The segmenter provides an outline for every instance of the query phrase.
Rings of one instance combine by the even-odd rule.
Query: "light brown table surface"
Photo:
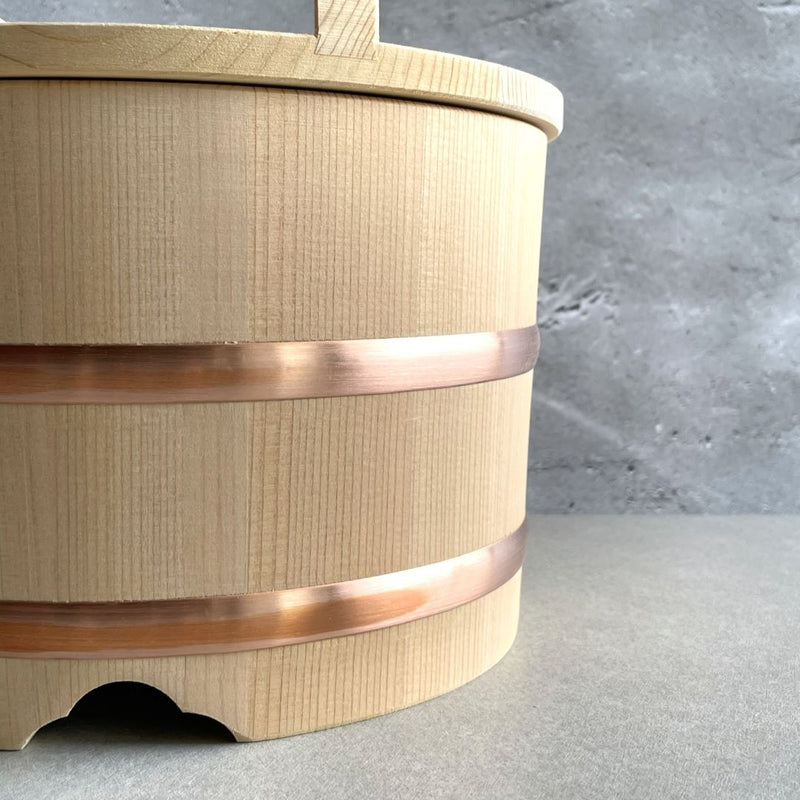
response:
[[[0,798],[225,798],[548,798],[797,798],[800,789],[800,517],[569,517],[534,517],[524,578],[523,612],[518,639],[511,653],[486,675],[445,697],[382,718],[295,738],[244,745],[228,744],[211,725],[158,715],[150,722],[109,714],[57,723],[40,732],[23,752],[0,754]]]

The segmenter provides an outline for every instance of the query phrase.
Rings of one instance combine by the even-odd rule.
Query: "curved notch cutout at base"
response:
[[[75,705],[66,717],[47,724],[37,732],[39,736],[92,743],[121,743],[146,739],[154,743],[188,742],[199,743],[233,742],[236,738],[222,723],[208,716],[183,711],[167,694],[147,684],[131,681],[117,681],[100,686],[88,692]]]
[[[504,585],[477,600],[430,617],[366,633],[262,650],[205,655],[71,661],[60,659],[0,658],[0,749],[21,750],[40,728],[69,714],[81,699],[103,685],[125,681],[155,687],[185,712],[204,715],[228,729],[237,741],[255,741],[293,735],[358,721],[420,703],[467,683],[497,663],[512,645],[517,630],[520,578],[519,572]]]

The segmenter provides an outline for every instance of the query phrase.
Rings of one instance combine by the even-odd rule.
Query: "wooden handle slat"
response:
[[[316,54],[366,59],[374,59],[378,37],[378,0],[316,0],[316,15],[315,30],[317,37]]]

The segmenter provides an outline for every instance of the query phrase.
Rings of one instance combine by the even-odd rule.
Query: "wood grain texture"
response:
[[[508,380],[451,389],[384,395],[281,402],[136,406],[0,406],[0,599],[53,601],[138,600],[243,593],[335,582],[404,569],[459,555],[498,540],[517,529],[524,517],[531,373]]]
[[[18,659],[0,659],[0,749],[20,749],[43,724],[66,715],[74,704],[91,689],[116,681],[140,681],[164,691],[185,711],[208,715],[226,725],[240,741],[274,738],[339,725],[406,707],[453,689],[487,670],[507,652],[516,634],[519,599],[519,575],[485,598],[432,617],[370,633],[268,650],[204,656],[85,661]]]
[[[505,117],[428,104],[329,93],[186,84],[79,81],[0,81],[0,184],[4,192],[4,212],[0,217],[0,341],[8,343],[137,343],[375,338],[502,330],[535,323],[540,222],[546,142],[538,128]]]
[[[374,58],[378,39],[378,0],[317,0],[315,6],[316,34],[318,39],[315,52],[322,55],[330,55],[354,58]]]
[[[0,74],[28,80],[0,80],[0,342],[11,344],[115,344],[324,340],[395,337],[505,330],[534,324],[546,131],[518,118],[429,102],[450,91],[495,107],[502,73],[421,56],[377,49],[375,60],[312,54],[315,38],[229,32],[87,26],[0,27]],[[410,393],[264,402],[150,405],[0,405],[0,599],[53,601],[153,599],[243,593],[334,582],[418,566],[469,552],[507,536],[523,522],[531,373],[496,382]],[[182,707],[217,717],[245,739],[284,735],[381,713],[451,689],[493,664],[513,639],[518,599],[516,580],[473,604],[407,625],[327,642],[239,654],[107,661],[0,662],[0,723],[0,743],[18,747],[36,727],[64,711],[90,688],[115,679],[141,680],[165,689]],[[309,70],[336,77],[326,88],[361,85],[377,76],[423,102],[343,93],[230,85],[256,72],[268,83],[271,69],[300,84]],[[192,77],[192,82],[75,79],[64,64],[110,78],[126,58],[148,66],[139,77]],[[73,80],[36,79],[49,73]]]
[[[492,63],[436,52],[381,43],[375,45],[374,58],[349,58],[315,53],[318,41],[316,36],[224,29],[145,25],[8,23],[0,25],[0,78],[112,78],[183,81],[313,88],[431,101],[490,111],[521,119],[541,128],[551,140],[562,130],[563,97],[552,84],[523,72]]]

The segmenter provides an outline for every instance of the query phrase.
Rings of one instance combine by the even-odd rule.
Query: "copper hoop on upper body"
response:
[[[507,378],[532,370],[539,353],[539,334],[536,325],[507,331],[412,337],[331,341],[204,344],[98,345],[0,345],[0,403],[111,404],[218,402],[297,399],[386,393],[458,386]]]

